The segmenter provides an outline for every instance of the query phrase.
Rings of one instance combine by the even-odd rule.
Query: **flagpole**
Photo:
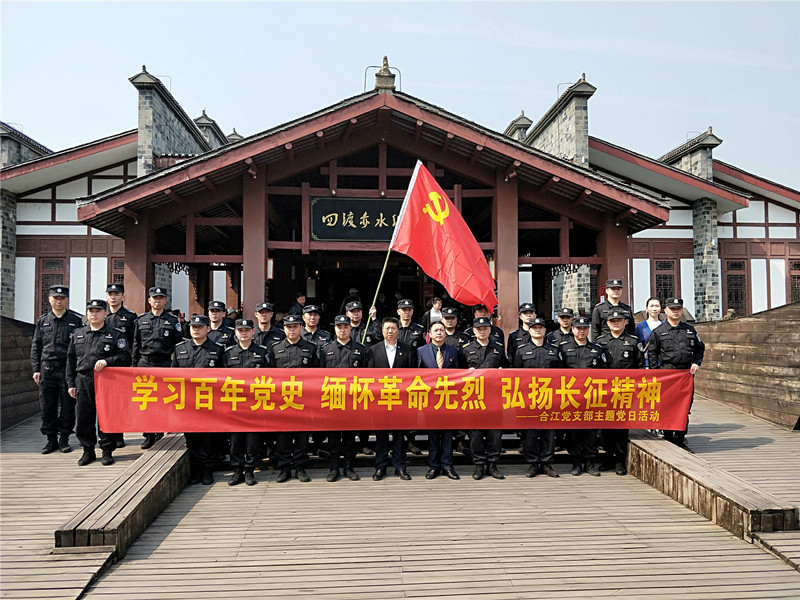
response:
[[[365,326],[364,333],[363,332],[361,343],[364,344],[367,335],[371,317],[371,307],[376,305],[376,304],[380,291],[385,272],[387,268],[388,264],[389,257],[391,253],[391,246],[387,251],[387,253],[383,267],[376,290],[373,302],[370,306],[370,311],[368,311],[368,315]]]

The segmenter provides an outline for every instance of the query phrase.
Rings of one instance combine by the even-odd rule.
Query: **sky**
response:
[[[655,159],[711,127],[724,142],[714,150],[714,157],[775,182],[800,190],[800,2],[378,2],[113,2],[45,2],[0,0],[0,118],[55,151],[136,127],[137,92],[127,80],[144,66],[166,84],[191,118],[205,110],[226,133],[254,134],[361,93],[374,85],[374,74],[384,55],[401,72],[397,82],[402,91],[501,133],[522,110],[535,123],[581,73],[598,89],[589,102],[589,134]]]

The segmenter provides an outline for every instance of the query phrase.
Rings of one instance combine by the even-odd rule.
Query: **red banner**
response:
[[[473,429],[683,429],[686,425],[693,383],[688,370],[467,369],[459,370],[415,369],[222,369],[106,368],[95,376],[98,419],[103,432],[147,431],[199,432],[380,430]]]

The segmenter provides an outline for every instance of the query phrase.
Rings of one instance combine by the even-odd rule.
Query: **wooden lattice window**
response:
[[[790,302],[795,302],[800,301],[800,261],[790,261]]]
[[[49,289],[51,286],[65,283],[65,259],[42,258],[40,263],[41,281],[40,314],[44,314],[50,311],[50,306],[48,298],[49,294]]]
[[[747,278],[745,270],[746,265],[744,260],[728,260],[726,264],[727,269],[726,278],[726,309],[733,309],[737,315],[741,315],[748,314],[747,307]]]
[[[675,297],[677,293],[676,283],[675,260],[655,260],[655,297],[662,298]]]

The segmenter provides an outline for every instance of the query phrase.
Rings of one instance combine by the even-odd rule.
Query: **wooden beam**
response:
[[[351,134],[353,129],[357,122],[357,118],[351,118],[347,123],[342,137],[342,141],[347,141]]]
[[[302,250],[302,243],[293,241],[285,241],[271,240],[267,242],[267,248],[274,250]]]
[[[292,142],[291,144],[290,142],[283,145],[286,151],[288,160],[292,163],[294,159],[293,148]]]
[[[628,217],[636,215],[638,212],[638,210],[634,208],[630,208],[613,216],[613,220],[618,223],[628,218]]]
[[[223,205],[233,214],[235,218],[239,218],[243,215],[233,207],[230,202],[225,202]]]
[[[416,121],[414,137],[416,141],[419,141],[421,133],[423,122],[422,120],[418,120]]]
[[[456,209],[460,214],[462,211],[462,184],[454,184],[453,195],[453,202]]]
[[[520,160],[516,160],[506,169],[505,176],[506,180],[511,179],[517,176],[516,170],[521,164]]]
[[[254,162],[252,157],[248,157],[244,161],[247,167],[247,172],[252,178],[256,178],[257,174],[255,167]]]
[[[378,146],[379,153],[378,158],[378,188],[382,196],[385,194],[387,187],[387,145],[385,141],[381,141]]]
[[[169,188],[164,190],[164,194],[172,201],[182,206],[186,205],[184,198],[177,193],[173,190]]]
[[[195,255],[193,263],[197,264],[220,263],[242,263],[244,257],[240,254],[233,254],[229,255],[223,254],[205,254],[203,255]],[[152,263],[165,262],[171,262],[188,263],[186,254],[152,254],[151,259]]]
[[[200,176],[199,180],[207,189],[211,191],[215,191],[216,190],[216,186],[205,176]]]
[[[319,150],[323,151],[325,146],[324,137],[324,132],[319,130],[316,134],[318,145]]]
[[[338,189],[338,177],[339,173],[338,160],[334,158],[329,163],[329,186],[331,191]]]
[[[527,230],[540,229],[560,229],[562,225],[560,221],[520,221],[518,224],[518,228]]]
[[[484,147],[481,145],[476,145],[471,158],[470,160],[470,164],[475,164],[480,153],[482,151]]]
[[[517,260],[518,264],[523,265],[551,265],[574,264],[579,264],[602,265],[604,260],[600,257],[596,256],[594,257],[518,257]]]
[[[567,216],[562,215],[560,219],[560,229],[559,240],[560,256],[565,259],[569,256],[570,251],[569,244],[569,231],[571,224]],[[567,261],[563,264],[569,264]]]
[[[266,191],[266,165],[258,167],[262,176],[255,180],[245,179],[243,187],[243,243],[242,247],[243,255],[243,269],[245,274],[243,283],[242,296],[245,309],[249,311],[258,303],[264,301],[264,284],[267,274],[266,260],[267,254],[269,203]]]
[[[117,209],[119,213],[129,217],[134,220],[134,224],[138,224],[139,220],[139,214],[127,208],[123,207],[120,207]]]
[[[236,218],[226,217],[194,217],[194,224],[200,226],[242,226],[244,219],[240,217]]]
[[[441,147],[442,152],[447,152],[450,145],[455,136],[454,135],[454,134],[448,132],[443,143]]]
[[[187,260],[185,261],[188,263],[194,262],[196,249],[196,235],[195,222],[196,218],[194,213],[188,213],[185,218],[185,225],[186,229],[185,234],[185,248]]]
[[[543,193],[547,193],[552,187],[560,181],[560,178],[557,176],[553,176],[547,181],[540,187],[539,186],[539,191]]]
[[[583,204],[588,198],[592,193],[592,191],[588,189],[584,189],[573,199],[570,205],[573,208],[577,207]]]
[[[496,186],[496,197],[491,205],[493,209],[492,220],[492,237],[497,249],[494,254],[495,268],[495,277],[497,285],[499,324],[507,336],[518,326],[519,279],[517,258],[519,254],[518,235],[518,178],[506,182],[504,172],[496,168],[495,173]]]

